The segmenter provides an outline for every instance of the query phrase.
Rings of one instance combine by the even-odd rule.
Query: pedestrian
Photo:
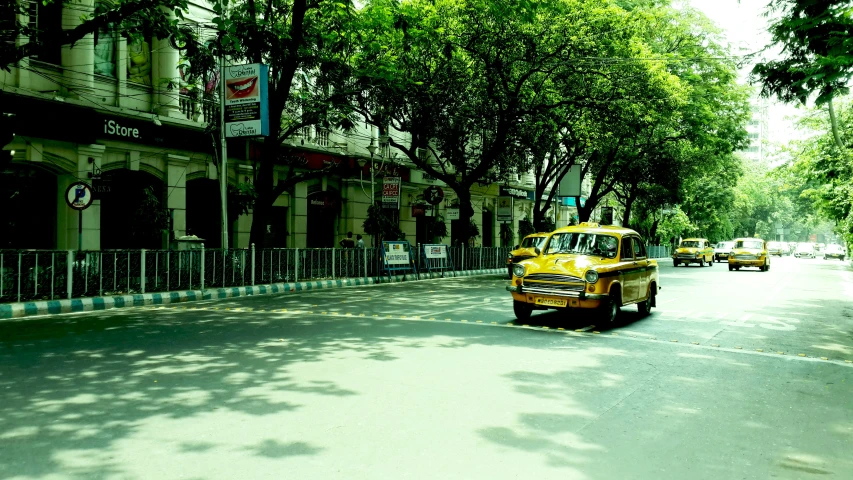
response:
[[[365,244],[363,238],[363,236],[359,234],[359,235],[356,236],[357,239],[356,244],[356,248],[360,248],[361,249],[365,248]]]
[[[342,239],[339,243],[339,245],[343,248],[354,248],[355,244],[355,242],[353,239],[353,234],[350,230],[350,232],[347,232],[346,237]]]

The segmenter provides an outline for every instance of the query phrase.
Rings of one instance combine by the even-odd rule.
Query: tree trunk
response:
[[[834,111],[833,102],[831,98],[828,102],[828,107],[831,123],[831,127],[833,138],[837,148],[843,152],[844,151],[844,147],[840,136],[837,118]]]
[[[590,218],[592,212],[597,205],[597,201],[593,201],[592,199],[587,199],[585,206],[581,207],[579,203],[577,207],[578,211],[579,222],[588,222]]]
[[[465,246],[468,246],[473,234],[470,227],[474,213],[470,192],[470,188],[464,188],[460,185],[460,189],[454,189],[456,192],[459,200],[460,218],[458,225],[460,225],[462,230],[461,235],[457,236]]]
[[[633,205],[637,198],[637,194],[635,189],[630,189],[628,198],[626,199],[624,212],[622,226],[628,228],[630,224],[630,218],[632,211]]]

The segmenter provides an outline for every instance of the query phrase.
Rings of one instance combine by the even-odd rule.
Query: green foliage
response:
[[[519,221],[518,227],[519,241],[528,235],[536,233],[536,229],[535,229],[533,224],[529,217],[525,217]]]
[[[131,235],[134,239],[133,243],[140,245],[150,245],[159,243],[163,232],[169,230],[170,218],[169,211],[157,197],[151,187],[146,187],[140,193],[141,197],[137,208],[133,215],[134,221],[132,225]]]
[[[695,229],[695,225],[691,222],[689,217],[681,209],[677,208],[672,212],[664,215],[657,230],[657,237],[665,244],[674,244],[683,236],[691,234]]]
[[[379,205],[371,205],[368,209],[368,213],[367,217],[363,223],[364,232],[374,237],[376,245],[385,240],[390,241],[405,239],[405,234],[401,231],[397,218]]]
[[[255,203],[258,197],[257,193],[252,183],[228,184],[228,214],[231,221],[235,220],[239,216],[249,214]]]
[[[514,242],[515,233],[512,227],[512,223],[500,223],[500,230],[499,234],[502,246],[514,246],[513,240]]]

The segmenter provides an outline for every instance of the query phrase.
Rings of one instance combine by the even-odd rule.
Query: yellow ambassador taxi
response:
[[[689,238],[683,240],[672,255],[673,261],[673,266],[677,267],[681,264],[699,263],[700,267],[704,267],[706,262],[709,266],[713,266],[714,254],[714,250],[710,243],[707,239],[699,238]]]
[[[544,241],[548,237],[549,233],[534,233],[524,237],[521,243],[513,250],[509,254],[507,260],[507,264],[509,276],[512,277],[512,269],[514,264],[519,262],[536,256],[535,248],[541,248]]]
[[[569,308],[596,309],[605,322],[614,322],[622,305],[637,304],[641,314],[648,314],[655,305],[656,294],[659,288],[658,262],[647,257],[645,244],[637,232],[623,227],[603,226],[593,223],[582,223],[576,226],[563,227],[550,234],[542,249],[537,248],[537,257],[514,264],[512,282],[506,289],[512,293],[515,317],[521,321],[527,320],[535,309],[558,309]]]
[[[759,238],[742,238],[736,239],[728,258],[729,271],[735,270],[739,270],[743,267],[757,267],[763,272],[769,271],[770,265],[770,256],[767,249],[767,242]]]

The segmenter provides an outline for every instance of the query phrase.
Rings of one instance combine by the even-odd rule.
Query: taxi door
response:
[[[640,238],[632,237],[633,248],[634,252],[634,268],[640,269],[637,274],[637,290],[638,294],[637,299],[645,299],[649,291],[649,286],[651,282],[653,273],[653,269],[648,268],[650,262],[647,255],[644,244]]]
[[[638,297],[638,272],[635,264],[633,243],[631,237],[622,237],[621,243],[620,260],[620,270],[622,273],[619,277],[621,282],[622,290],[622,303],[628,303],[636,301]]]

